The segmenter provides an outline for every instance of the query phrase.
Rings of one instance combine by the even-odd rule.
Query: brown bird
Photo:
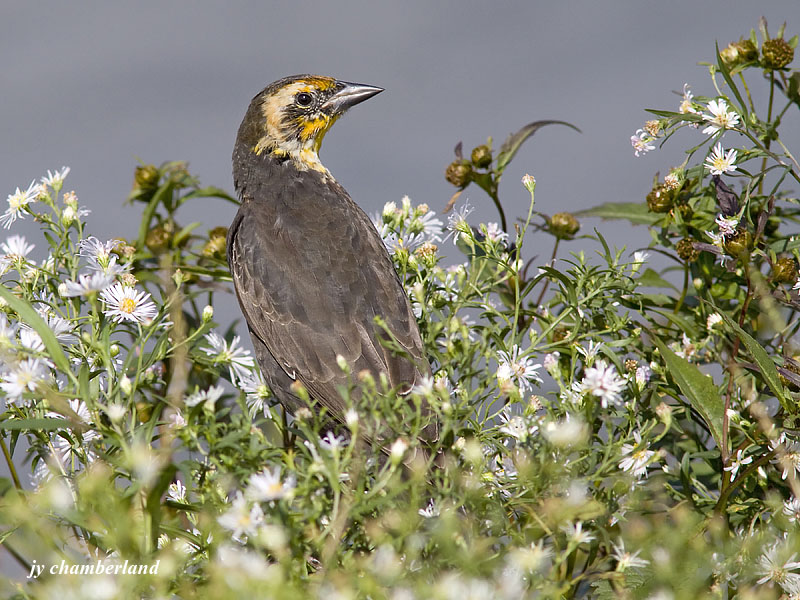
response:
[[[282,405],[292,412],[305,405],[292,386],[298,382],[341,423],[345,406],[337,388],[348,385],[348,378],[336,362],[343,356],[352,373],[369,372],[377,382],[383,373],[391,386],[404,393],[430,372],[419,330],[407,296],[387,250],[372,221],[319,161],[318,153],[325,133],[347,109],[383,91],[379,87],[349,83],[323,76],[300,75],[283,78],[267,86],[252,99],[238,132],[233,153],[234,185],[242,203],[227,236],[227,256],[238,300],[252,337],[257,361],[271,390]],[[380,315],[404,352],[397,355],[380,343],[383,336],[373,319]],[[427,424],[424,437],[436,439],[436,423]]]

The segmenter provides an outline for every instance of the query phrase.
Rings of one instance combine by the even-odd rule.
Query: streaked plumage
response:
[[[343,420],[343,404],[336,387],[348,383],[337,362],[337,355],[344,357],[354,374],[367,369],[376,379],[385,372],[391,385],[406,389],[431,372],[411,306],[381,238],[369,218],[321,164],[317,155],[324,133],[347,108],[381,91],[377,88],[349,84],[324,77],[304,75],[282,79],[266,87],[252,101],[239,130],[233,154],[234,184],[242,203],[227,236],[228,259],[239,303],[248,325],[258,361],[267,382],[280,402],[293,412],[303,404],[290,387],[297,380],[339,420]],[[381,344],[373,319],[380,314],[410,357],[395,356]],[[433,437],[435,425],[425,430]]]

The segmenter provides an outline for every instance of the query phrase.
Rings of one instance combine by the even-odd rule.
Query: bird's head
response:
[[[336,120],[351,107],[381,92],[383,88],[345,82],[328,77],[312,75],[296,75],[273,82],[253,98],[239,131],[237,142],[243,144],[251,151],[259,155],[266,153],[281,159],[291,158],[300,169],[312,169],[328,172],[320,163],[318,156],[323,137]]]

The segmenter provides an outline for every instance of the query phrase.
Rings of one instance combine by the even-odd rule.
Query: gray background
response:
[[[683,149],[702,139],[698,131],[686,131],[665,148],[635,159],[628,139],[647,118],[644,107],[676,109],[683,83],[691,83],[696,94],[714,95],[706,69],[696,63],[713,59],[715,39],[723,46],[749,32],[763,13],[773,34],[788,19],[790,36],[800,30],[800,5],[797,0],[762,2],[735,1],[491,3],[457,2],[211,2],[63,3],[3,2],[0,12],[0,194],[8,194],[50,170],[67,164],[73,168],[67,184],[91,210],[89,231],[102,238],[135,234],[139,208],[123,207],[138,156],[144,161],[187,160],[202,182],[232,190],[230,156],[236,130],[251,97],[269,82],[288,74],[311,72],[384,87],[387,91],[353,110],[327,137],[321,155],[323,162],[369,213],[406,194],[440,212],[454,190],[442,177],[456,141],[463,140],[466,151],[493,135],[497,147],[507,134],[533,119],[561,119],[575,123],[584,134],[558,127],[544,128],[525,146],[507,172],[501,189],[510,219],[525,214],[528,196],[518,181],[526,171],[537,177],[537,209],[547,213],[585,208],[601,202],[643,200],[655,174],[681,162]],[[649,241],[646,229],[587,220],[584,232],[597,225],[613,244],[634,249]],[[211,202],[198,205],[183,221],[201,220],[210,227],[228,224],[234,215],[233,205]],[[473,215],[475,221],[497,219],[481,190],[469,188],[464,196],[482,208]],[[36,258],[42,259],[45,243],[29,219],[13,227],[37,243]],[[551,237],[527,239],[528,254],[550,255]],[[798,145],[798,110],[788,112],[784,139]],[[237,314],[232,296],[226,315]],[[740,142],[728,133],[727,145]]]

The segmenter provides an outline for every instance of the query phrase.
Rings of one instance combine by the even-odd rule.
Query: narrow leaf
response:
[[[780,380],[776,366],[763,347],[751,336],[740,327],[736,322],[723,312],[719,311],[718,313],[744,344],[750,354],[757,365],[767,384],[778,399],[785,410],[790,413],[795,412],[796,408],[790,398],[787,397],[783,385]]]
[[[511,161],[523,143],[539,129],[544,126],[552,124],[560,124],[571,128],[580,133],[582,131],[568,122],[556,120],[540,120],[528,124],[515,133],[508,136],[500,148],[496,158],[497,162],[495,170],[496,176],[499,177],[507,166]]]
[[[664,216],[657,213],[650,212],[645,203],[611,203],[606,203],[574,213],[577,217],[596,217],[604,219],[623,220],[627,220],[634,224],[638,224],[651,225],[661,220]]]
[[[661,341],[654,337],[654,342],[664,359],[668,371],[675,380],[692,407],[701,415],[716,443],[718,448],[722,449],[722,427],[724,408],[723,401],[711,377],[702,373],[696,366],[690,363],[685,359],[678,356]]]
[[[31,305],[25,300],[16,296],[4,286],[0,286],[0,295],[17,314],[24,323],[34,329],[40,337],[46,348],[49,357],[62,372],[73,378],[69,362],[52,330]]]
[[[718,43],[716,46],[716,51],[718,67],[729,87],[739,103],[738,107],[742,114],[747,114],[746,105],[731,76],[729,70],[723,61],[719,52]]]
[[[65,419],[49,418],[41,418],[39,419],[10,419],[0,422],[0,430],[20,430],[43,431],[62,430],[71,428],[71,422]]]

